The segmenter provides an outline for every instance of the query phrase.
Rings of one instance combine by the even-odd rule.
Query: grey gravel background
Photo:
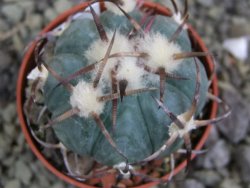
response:
[[[250,75],[250,57],[243,62],[231,57],[222,47],[222,43],[226,38],[237,37],[246,35],[250,36],[250,0],[190,0],[190,8],[191,22],[198,31],[211,51],[217,53],[217,71],[220,79],[219,84],[222,91],[221,95],[231,106],[233,111],[232,116],[222,123],[214,127],[212,134],[206,146],[210,150],[206,155],[200,156],[192,163],[192,169],[188,175],[180,174],[170,183],[169,187],[190,188],[203,188],[207,187],[230,188],[250,188]],[[25,48],[28,44],[38,33],[43,27],[63,11],[77,3],[77,0],[59,0],[55,1],[43,0],[39,1],[33,0],[0,0],[0,114],[0,188],[67,188],[73,187],[66,184],[53,175],[42,166],[29,149],[20,130],[16,112],[15,97],[15,87],[18,71]]]

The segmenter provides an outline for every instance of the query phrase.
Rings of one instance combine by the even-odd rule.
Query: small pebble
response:
[[[24,10],[29,12],[30,13],[34,11],[35,5],[36,2],[32,0],[24,0],[26,1],[21,1],[19,2],[18,0],[18,5],[24,9]]]
[[[2,71],[6,69],[10,66],[11,66],[11,58],[8,53],[5,52],[7,51],[1,51],[0,49],[0,71]],[[1,21],[0,23],[0,29],[1,27]]]
[[[23,161],[19,160],[19,162],[18,160],[16,164],[15,162],[15,177],[18,179],[27,186],[28,186],[32,177],[32,176],[29,166],[25,163]]]
[[[6,135],[11,137],[13,134],[16,134],[15,127],[15,125],[11,124],[5,124],[4,127],[4,131]]]
[[[219,187],[220,188],[242,188],[240,185],[231,179],[225,179],[225,181],[224,179]]]
[[[219,16],[222,15],[224,11],[225,10],[221,7],[214,7],[210,9],[209,9],[208,13],[209,17],[215,20],[219,18],[217,17],[221,17]],[[209,28],[211,28],[210,26]]]
[[[217,187],[217,185],[221,180],[221,176],[216,171],[210,170],[204,170],[200,171],[196,171],[191,175],[194,177],[206,186],[211,187]]]
[[[30,18],[29,16],[28,22],[28,26],[29,28],[34,30],[38,30],[42,28],[43,21],[43,17],[42,19],[41,15],[37,14],[33,14]]]
[[[202,6],[207,7],[212,7],[210,6],[214,5],[214,1],[212,0],[198,0],[198,4],[199,2]]]
[[[229,104],[232,110],[232,112],[230,116],[218,124],[218,128],[223,135],[231,142],[236,144],[243,140],[247,135],[248,130],[250,126],[250,110],[249,106],[239,94],[238,92],[230,92],[224,91],[223,97],[225,101]]]
[[[45,17],[49,22],[56,18],[57,16],[57,14],[55,10],[51,8],[49,8],[45,10]]]
[[[235,38],[245,36],[250,36],[250,29],[249,20],[243,17],[238,17],[236,16],[231,19],[233,19],[232,22],[233,22],[230,28],[229,33],[229,37],[231,38]]]
[[[50,187],[52,188],[62,188],[64,185],[60,182],[56,183],[55,184]]]
[[[19,180],[11,180],[3,187],[6,188],[21,188],[21,184]]]
[[[185,180],[181,188],[205,188],[205,186],[201,183],[198,181],[194,179],[187,179],[189,180]]]
[[[241,175],[242,180],[246,183],[250,183],[250,177],[249,179],[250,171],[250,146],[241,146],[235,151],[234,158],[236,159],[234,159],[238,167],[240,175]]]
[[[9,26],[6,21],[7,20],[0,19],[0,32],[7,32],[9,28]]]
[[[17,23],[20,22],[23,16],[23,12],[24,14],[23,8],[18,5],[14,3],[10,4],[7,4],[2,6],[0,9],[2,13],[9,21],[13,23]]]
[[[16,107],[15,103],[10,103],[1,113],[2,116],[5,122],[10,123],[11,123],[16,116]]]
[[[72,7],[72,3],[69,2],[71,1],[65,0],[61,0],[59,1],[55,1],[54,6],[55,9],[58,14],[59,14]]]

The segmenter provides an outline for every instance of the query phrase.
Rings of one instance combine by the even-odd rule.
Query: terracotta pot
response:
[[[33,54],[36,43],[34,42],[28,50],[25,55],[23,59],[19,74],[16,93],[17,99],[17,107],[18,115],[21,127],[24,134],[27,142],[33,152],[37,157],[44,165],[50,171],[58,177],[71,184],[78,187],[83,188],[90,188],[94,186],[85,184],[74,179],[68,176],[61,172],[50,163],[41,152],[38,148],[36,142],[33,138],[27,126],[23,109],[25,97],[25,87],[27,86],[27,82],[26,78],[28,73],[35,67],[34,58],[34,54]],[[84,10],[88,5],[87,3],[83,3],[76,6],[65,12],[59,16],[53,21],[43,29],[41,33],[45,33],[53,29],[63,22],[71,15],[77,12]],[[208,51],[204,43],[200,37],[193,28],[189,25],[189,32],[194,48],[200,51]],[[171,11],[168,9],[158,4],[149,2],[145,2],[143,5],[144,8],[150,9],[154,9],[157,13],[162,15],[171,16]],[[210,133],[211,126],[207,126],[204,130],[203,134],[194,149],[199,150],[202,148]],[[212,70],[214,69],[211,57],[208,56],[201,59],[206,69],[208,75],[212,75]],[[218,105],[214,102],[210,102],[207,106],[209,113],[209,118],[213,118],[216,116]],[[214,95],[218,96],[217,78],[215,76],[211,86],[211,90]],[[174,174],[178,173],[186,167],[186,160],[180,163],[174,170]],[[104,187],[111,187],[110,182],[113,177],[107,177],[102,180]],[[152,182],[137,186],[137,188],[151,187],[157,184],[157,182]],[[166,180],[169,175],[167,174],[161,178]],[[192,160],[195,156],[193,153]],[[103,5],[102,8],[103,11]]]

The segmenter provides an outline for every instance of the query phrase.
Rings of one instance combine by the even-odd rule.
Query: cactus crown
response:
[[[206,100],[208,85],[208,79],[202,63],[197,57],[207,55],[207,53],[193,51],[188,35],[186,21],[187,15],[181,16],[178,11],[171,17],[167,17],[148,12],[141,11],[134,0],[125,1],[105,1],[107,10],[98,15],[90,5],[89,9],[93,18],[88,17],[74,20],[67,24],[63,31],[49,33],[57,39],[50,42],[47,36],[43,38],[48,41],[43,47],[43,53],[37,53],[38,67],[30,74],[30,78],[38,80],[44,97],[44,103],[51,115],[51,119],[48,124],[39,129],[45,129],[52,127],[58,139],[67,149],[81,156],[89,156],[101,164],[118,168],[124,172],[132,169],[130,165],[144,163],[160,157],[166,157],[177,151],[184,142],[186,147],[188,160],[190,160],[191,148],[188,134],[200,124],[193,118],[201,112]],[[40,72],[38,76],[34,76],[36,71]],[[43,39],[37,48],[41,48]]]

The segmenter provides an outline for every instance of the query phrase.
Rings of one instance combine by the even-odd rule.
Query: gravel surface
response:
[[[192,162],[192,168],[188,174],[181,174],[175,177],[173,181],[168,186],[172,188],[204,188],[208,187],[231,188],[250,188],[250,76],[250,57],[243,61],[233,57],[223,48],[223,42],[229,38],[235,38],[245,36],[250,36],[250,0],[242,0],[238,1],[234,0],[190,0],[190,21],[200,34],[211,51],[216,53],[217,71],[219,78],[219,84],[221,91],[221,95],[231,106],[233,111],[232,116],[225,121],[215,126],[206,147],[209,150],[207,154],[200,156]],[[65,184],[43,167],[30,150],[26,144],[17,119],[15,100],[15,87],[18,71],[25,48],[31,40],[35,38],[41,29],[58,15],[66,9],[74,5],[78,1],[62,0],[53,1],[45,0],[41,1],[31,0],[0,0],[0,78],[1,82],[0,89],[0,188],[22,188],[26,187],[33,188],[69,188],[73,186]]]

